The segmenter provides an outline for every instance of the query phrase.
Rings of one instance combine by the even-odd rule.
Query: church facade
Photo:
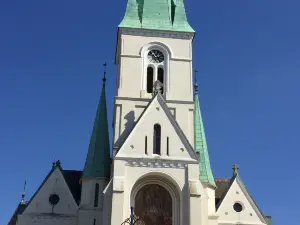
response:
[[[231,178],[214,178],[211,168],[198,96],[198,85],[193,81],[192,60],[192,43],[195,32],[188,22],[183,0],[128,0],[125,16],[118,28],[116,57],[115,61],[118,69],[117,80],[117,89],[114,106],[112,155],[110,148],[105,90],[106,80],[104,75],[101,95],[85,163],[84,170],[64,170],[60,161],[55,162],[46,178],[28,202],[22,199],[8,225],[119,225],[123,224],[150,225],[229,225],[233,224],[256,225],[271,225],[271,217],[265,216],[247,190],[239,177],[237,165],[233,166],[233,174]]]

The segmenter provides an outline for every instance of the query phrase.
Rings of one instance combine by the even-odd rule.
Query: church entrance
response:
[[[172,198],[169,192],[165,188],[160,185],[156,184],[149,184],[142,187],[137,193],[135,200],[135,206],[134,210],[135,215],[139,217],[143,221],[142,225],[172,225]]]

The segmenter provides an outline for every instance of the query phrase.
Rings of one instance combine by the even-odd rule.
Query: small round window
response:
[[[56,194],[51,194],[49,197],[49,203],[54,206],[58,204],[60,200],[60,197]]]
[[[233,209],[237,212],[241,212],[243,210],[243,206],[239,203],[235,203],[233,206]]]

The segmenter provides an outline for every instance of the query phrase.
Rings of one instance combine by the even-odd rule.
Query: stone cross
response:
[[[234,175],[237,175],[238,174],[239,166],[236,164],[234,164],[232,168],[234,172]]]

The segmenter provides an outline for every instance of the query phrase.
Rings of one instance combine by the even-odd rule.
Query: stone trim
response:
[[[154,30],[139,28],[125,28],[121,27],[119,28],[120,34],[129,35],[141,36],[150,37],[172,38],[181,39],[186,39],[188,40],[193,39],[194,35],[195,34],[191,32],[187,32],[169,31],[164,31]]]

